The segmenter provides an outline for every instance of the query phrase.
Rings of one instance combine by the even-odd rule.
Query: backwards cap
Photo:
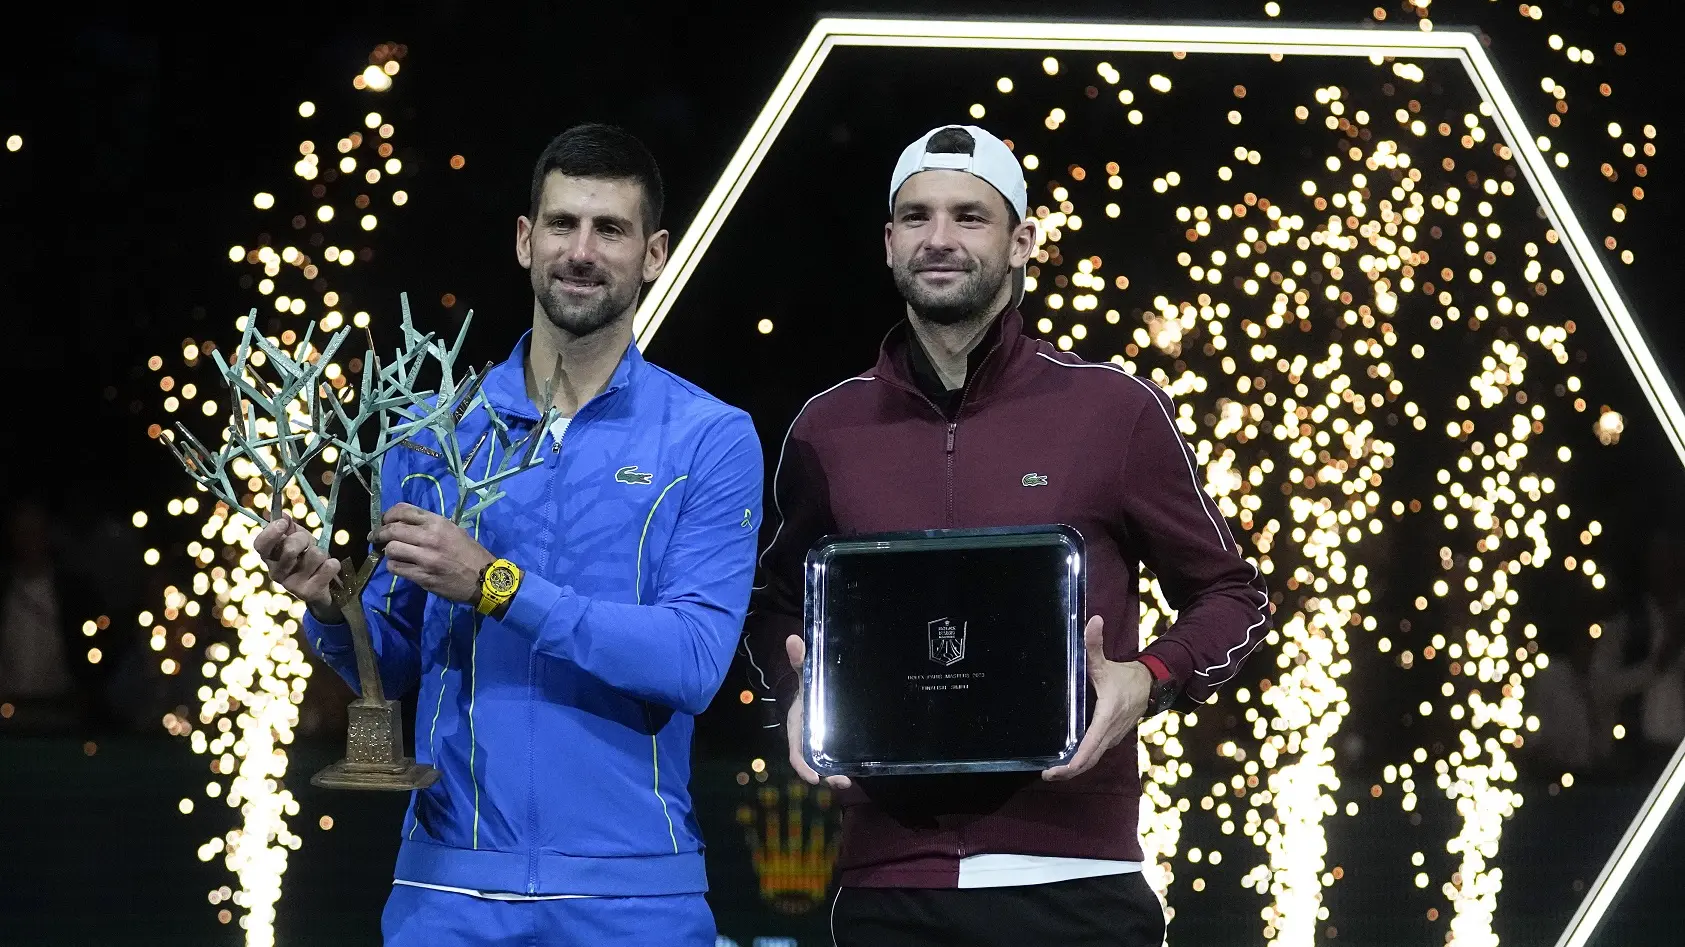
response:
[[[981,178],[1001,194],[1022,220],[1027,214],[1027,186],[1019,162],[1003,141],[981,128],[971,125],[946,125],[931,130],[906,147],[897,162],[890,182],[889,199],[891,213],[898,190],[912,175],[925,170],[956,170],[966,172]],[[974,144],[971,154],[932,153],[927,150],[930,140],[939,133],[949,129],[961,129],[970,134]]]

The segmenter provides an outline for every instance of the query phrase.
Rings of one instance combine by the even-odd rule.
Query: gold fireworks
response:
[[[197,714],[180,709],[164,716],[164,728],[210,759],[206,797],[238,810],[241,823],[198,849],[203,862],[220,856],[239,879],[239,888],[221,887],[208,896],[213,907],[228,901],[245,912],[236,920],[251,947],[270,945],[288,852],[298,850],[302,839],[289,828],[288,819],[300,813],[298,801],[284,785],[297,715],[313,670],[295,636],[304,607],[269,582],[251,543],[259,527],[196,494],[171,499],[163,507],[169,518],[203,516],[197,538],[186,545],[188,575],[165,589],[161,615],[139,614],[166,676],[197,672],[205,680],[196,693],[201,703]],[[264,229],[299,233],[296,243],[288,244],[265,235],[251,248],[236,244],[227,252],[230,263],[246,270],[240,281],[273,307],[272,343],[290,348],[300,340],[305,319],[330,332],[350,321],[356,327],[369,326],[370,316],[365,310],[347,316],[340,292],[329,285],[347,270],[373,259],[365,234],[378,225],[373,193],[404,170],[393,149],[396,128],[376,111],[366,112],[361,127],[320,148],[313,137],[300,142],[292,172],[301,181],[279,195],[263,190],[252,197],[253,208],[272,221],[279,206],[299,206],[299,212]],[[147,366],[156,374],[163,414],[191,413],[195,402],[204,417],[220,413],[220,390],[203,390],[191,378],[216,341],[185,339],[178,354],[151,357]],[[397,74],[406,50],[393,44],[380,45],[352,84],[370,94],[386,92]],[[354,397],[359,360],[330,364],[324,372],[345,401]],[[251,463],[234,467],[261,508],[264,483]],[[291,514],[311,528],[321,527],[295,490],[286,497]],[[206,632],[201,642],[192,621],[203,613],[230,634]],[[297,108],[300,119],[317,117],[317,104],[306,101]],[[400,207],[408,200],[404,190],[390,189],[390,201]],[[138,527],[162,519],[137,511],[133,523]],[[146,565],[161,563],[157,549],[147,549]],[[181,800],[178,809],[190,814],[196,806],[190,797]],[[226,907],[217,914],[221,924],[237,919]],[[332,538],[342,545],[350,539],[342,529]],[[160,437],[165,425],[154,423],[148,433]],[[246,316],[237,318],[232,328],[243,332]],[[262,353],[253,356],[253,367],[262,367]],[[182,367],[165,372],[178,357]]]
[[[1517,247],[1534,205],[1517,206],[1511,150],[1489,132],[1485,103],[1431,129],[1419,97],[1384,115],[1356,106],[1340,85],[1327,85],[1292,114],[1331,133],[1327,152],[1293,194],[1238,194],[1218,204],[1177,206],[1174,219],[1188,248],[1175,255],[1191,286],[1156,296],[1131,330],[1103,298],[1131,283],[1108,265],[1106,221],[1120,217],[1123,164],[1107,161],[1104,174],[1020,149],[1024,168],[1050,175],[1031,186],[1050,200],[1034,210],[1044,237],[1025,289],[1043,297],[1038,329],[1066,351],[1124,342],[1094,354],[1156,381],[1180,401],[1180,418],[1222,511],[1249,532],[1258,563],[1279,593],[1273,674],[1234,691],[1252,741],[1224,740],[1217,749],[1232,776],[1212,783],[1197,805],[1217,819],[1222,835],[1245,834],[1265,855],[1241,881],[1271,901],[1261,912],[1271,943],[1310,944],[1329,915],[1321,893],[1345,873],[1329,864],[1323,820],[1341,810],[1334,738],[1352,709],[1344,686],[1358,629],[1400,668],[1419,666],[1411,648],[1392,654],[1409,637],[1410,619],[1383,634],[1372,589],[1373,541],[1411,516],[1431,516],[1447,534],[1432,594],[1415,597],[1419,623],[1443,629],[1420,654],[1450,662],[1440,698],[1415,708],[1424,719],[1439,711],[1458,727],[1451,749],[1431,761],[1426,746],[1386,772],[1406,811],[1416,810],[1427,766],[1461,821],[1446,847],[1455,868],[1439,889],[1451,906],[1450,943],[1489,944],[1501,873],[1491,867],[1504,821],[1520,803],[1511,753],[1539,723],[1522,712],[1527,682],[1547,661],[1520,615],[1519,573],[1551,563],[1550,526],[1572,517],[1551,495],[1573,451],[1563,439],[1546,440],[1546,411],[1523,388],[1529,373],[1569,364],[1574,321],[1544,319],[1545,262],[1559,235],[1550,229]],[[1168,888],[1193,774],[1171,717],[1144,725],[1143,839],[1161,891]],[[1439,415],[1456,459],[1435,473],[1439,488],[1425,505],[1389,483],[1408,431],[1425,432]],[[1213,194],[1270,156],[1242,143],[1215,169]],[[1143,102],[1110,62],[1094,68],[1128,112],[1120,121],[1139,125]],[[1448,352],[1465,352],[1473,339],[1478,366],[1460,393],[1443,396]],[[1429,76],[1422,64],[1383,61],[1387,97]],[[1169,611],[1152,585],[1143,605],[1143,637],[1160,630]],[[1186,166],[1153,176],[1151,191],[1166,196],[1200,173]],[[1618,438],[1623,416],[1605,406],[1593,429],[1605,445]],[[1597,590],[1605,581],[1594,561],[1563,559]],[[1077,199],[1086,179],[1088,200],[1105,206],[1087,231]],[[1569,373],[1556,388],[1584,412],[1580,377]],[[1053,133],[1072,119],[1056,106],[1040,125]],[[1222,852],[1189,850],[1190,864],[1216,864]],[[1154,72],[1146,88],[1168,96],[1173,80]],[[1572,527],[1588,544],[1601,530],[1596,521]],[[1024,86],[1005,76],[995,86],[1003,96]],[[1237,106],[1221,118],[1233,127],[1247,119]],[[1042,72],[1058,76],[1066,67],[1049,56]],[[1103,310],[1106,326],[1089,326],[1086,314]]]
[[[1526,680],[1546,662],[1521,614],[1516,577],[1554,561],[1564,527],[1589,547],[1602,530],[1556,501],[1557,477],[1573,455],[1566,433],[1614,444],[1626,419],[1608,405],[1591,412],[1578,374],[1566,375],[1553,390],[1589,419],[1546,429],[1544,405],[1522,401],[1522,383],[1568,364],[1575,322],[1549,315],[1540,297],[1566,280],[1555,233],[1535,234],[1508,178],[1457,183],[1452,167],[1418,159],[1445,143],[1507,162],[1479,110],[1435,125],[1406,104],[1385,150],[1374,140],[1388,116],[1353,110],[1335,85],[1314,103],[1328,131],[1359,134],[1297,192],[1187,205],[1175,226],[1191,234],[1178,262],[1194,285],[1160,293],[1138,320],[1117,300],[1131,285],[1118,260],[1058,253],[1128,214],[1119,167],[1078,175],[1048,159],[1046,173],[1071,175],[1045,216],[1050,238],[1037,274],[1047,312],[1040,327],[1066,349],[1091,350],[1151,376],[1182,400],[1181,429],[1195,440],[1213,495],[1245,530],[1275,589],[1303,594],[1278,617],[1275,671],[1230,692],[1251,738],[1222,742],[1219,759],[1198,762],[1223,774],[1205,793],[1182,744],[1198,715],[1153,721],[1143,729],[1148,762],[1143,838],[1168,887],[1182,819],[1196,807],[1267,850],[1248,881],[1272,897],[1265,930],[1282,943],[1307,937],[1324,915],[1320,891],[1344,875],[1328,866],[1320,826],[1339,791],[1331,743],[1349,709],[1341,683],[1358,642],[1405,670],[1439,660],[1447,680],[1424,714],[1456,721],[1462,736],[1447,754],[1417,748],[1363,795],[1375,799],[1397,789],[1402,807],[1415,810],[1429,774],[1462,814],[1462,828],[1447,848],[1459,867],[1441,889],[1454,904],[1451,934],[1464,943],[1490,942],[1490,914],[1501,880],[1488,867],[1504,817],[1517,804],[1508,753],[1537,722],[1522,715]],[[201,850],[207,861],[248,837],[239,893],[222,886],[209,899],[246,908],[249,942],[266,944],[296,806],[280,787],[293,714],[309,669],[282,641],[297,606],[262,589],[248,555],[249,532],[191,496],[170,501],[170,516],[209,516],[189,551],[195,573],[165,591],[162,617],[140,616],[169,675],[204,651],[201,713],[167,715],[165,725],[214,756],[207,797],[240,799],[245,826]],[[1418,610],[1469,609],[1435,633],[1378,624],[1364,547],[1407,518],[1432,515],[1446,531],[1438,577],[1414,599]],[[780,124],[767,118],[798,99],[807,81],[793,69],[707,203],[639,319],[639,342],[646,345]],[[231,261],[265,270],[256,288],[284,314],[343,324],[345,306],[301,285],[368,258],[344,245],[311,249],[231,248]],[[1601,245],[1626,264],[1634,258],[1615,234],[1639,204],[1656,146],[1654,126],[1612,123],[1606,131],[1621,155],[1600,164],[1602,178],[1620,186]],[[294,171],[307,182],[391,174],[378,151],[390,122],[366,119],[331,155],[301,148]],[[1525,338],[1492,339],[1453,397],[1426,383],[1425,361],[1453,336],[1523,325]],[[1428,492],[1397,484],[1398,443],[1430,426],[1457,450]],[[303,226],[341,227],[338,244],[356,244],[380,223],[368,205],[282,196]],[[1153,96],[1180,91],[1167,74],[1138,77],[1129,88],[1109,65],[1098,73],[1114,92],[1124,127],[1152,123]],[[202,606],[239,640],[202,643],[178,624]],[[1278,156],[1256,141],[1215,172],[1223,184]],[[1212,189],[1206,169],[1158,173],[1151,190]],[[355,76],[357,90],[389,89],[399,53]],[[165,413],[188,409],[201,394],[161,376]],[[1545,78],[1551,130],[1569,113],[1567,85]],[[1238,96],[1210,120],[1247,130],[1255,115]],[[1465,246],[1427,256],[1423,227],[1453,231]],[[1381,61],[1399,83],[1421,83],[1429,73],[1420,64]],[[1331,309],[1343,338],[1337,349],[1310,350],[1306,334],[1322,339]],[[1163,627],[1170,612],[1151,588],[1142,631]],[[1571,555],[1555,561],[1602,587],[1598,565]],[[1558,41],[1569,68],[1610,59]],[[180,355],[189,370],[212,343],[185,341]],[[1035,123],[1051,133],[1073,119],[1049,108]],[[1421,888],[1445,874],[1418,852]],[[1220,864],[1224,852],[1187,850],[1190,865]],[[1543,135],[1535,144],[1563,168],[1569,159]],[[254,208],[273,212],[276,195],[255,194]],[[1426,30],[1428,1],[1408,4]],[[816,69],[816,39],[797,58]],[[1415,316],[1429,300],[1441,307],[1423,323]],[[1539,21],[1541,8],[1520,4],[1521,17]],[[1051,56],[1046,76],[1072,72]]]

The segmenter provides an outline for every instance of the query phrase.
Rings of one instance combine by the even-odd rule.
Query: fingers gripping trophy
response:
[[[418,451],[440,463],[456,485],[455,525],[473,521],[486,507],[502,497],[501,482],[542,462],[537,453],[542,434],[554,419],[552,407],[534,431],[517,441],[480,391],[483,374],[472,369],[459,375],[455,367],[473,315],[470,311],[452,346],[413,328],[407,297],[402,298],[402,344],[389,363],[379,361],[371,336],[359,389],[332,387],[324,372],[352,330],[344,328],[315,350],[310,331],[290,354],[256,330],[257,309],[251,310],[232,364],[213,351],[220,376],[229,390],[230,411],[220,447],[212,451],[181,422],[162,439],[192,479],[233,510],[263,525],[252,545],[276,582],[324,621],[349,626],[358,671],[359,697],[350,704],[346,757],[313,776],[312,783],[326,788],[406,791],[430,786],[440,774],[404,754],[400,701],[386,698],[361,596],[383,552],[376,547],[357,566],[329,556],[342,485],[354,479],[368,497],[369,523],[378,524],[382,518],[381,473],[384,456],[395,447]],[[458,436],[464,417],[482,410],[491,420],[471,445],[463,445]],[[290,496],[302,499],[317,524],[315,531],[286,514]],[[495,456],[476,479],[468,474],[470,463],[488,448]],[[327,464],[325,499],[312,481],[311,473]],[[437,388],[423,389],[421,377],[437,373]],[[254,476],[262,481],[261,491],[243,489]],[[543,403],[551,404],[551,385],[546,383]]]

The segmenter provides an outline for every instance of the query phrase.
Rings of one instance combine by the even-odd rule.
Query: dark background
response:
[[[530,320],[530,291],[512,257],[513,220],[524,208],[532,157],[558,131],[581,120],[611,121],[632,128],[661,160],[676,240],[811,26],[821,12],[901,13],[882,4],[619,4],[605,8],[533,3],[495,8],[452,2],[279,10],[268,18],[78,7],[38,11],[37,27],[0,38],[0,136],[23,136],[20,153],[0,152],[0,300],[15,391],[10,450],[0,452],[0,495],[37,494],[73,521],[157,509],[159,498],[180,495],[180,473],[145,433],[158,399],[144,362],[183,338],[232,340],[231,321],[253,298],[225,252],[285,228],[252,209],[251,194],[305,186],[290,172],[306,127],[295,111],[308,98],[323,110],[310,129],[352,129],[358,101],[347,84],[380,41],[407,44],[390,108],[412,203],[383,211],[373,261],[337,283],[356,285],[345,310],[394,315],[406,290],[424,325],[475,310],[475,360],[500,357]],[[805,105],[716,248],[731,252],[700,272],[648,355],[752,413],[774,458],[779,437],[806,395],[868,364],[881,334],[900,314],[883,268],[878,226],[885,177],[901,145],[932,125],[954,119],[953,104],[981,97],[975,76],[936,68],[857,69]],[[192,855],[226,812],[182,818],[173,804],[200,793],[194,756],[158,731],[153,736],[0,743],[0,943],[234,943],[202,892],[231,879]],[[1606,149],[1602,126],[1609,119],[1663,129],[1644,200],[1620,231],[1637,264],[1611,267],[1665,366],[1685,371],[1668,227],[1682,207],[1669,136],[1680,127],[1663,3],[1550,5],[1543,23],[1518,18],[1511,4],[1437,1],[1440,25],[1479,25],[1530,126],[1542,126],[1537,76],[1565,71],[1543,37],[1592,35],[1616,93],[1607,119],[1579,114],[1551,137],[1580,160],[1557,178],[1598,234],[1616,190],[1589,157]],[[306,842],[286,877],[281,942],[368,942],[390,867],[398,811],[390,800],[318,796],[302,788]],[[1558,931],[1642,796],[1641,779],[1584,791],[1551,810],[1541,783],[1504,838],[1511,879],[1500,897],[1508,942],[1538,943]],[[760,719],[735,700],[743,678],[736,670],[698,729],[698,809],[724,812],[708,829],[713,863],[741,866],[715,882],[723,932],[808,932],[813,919],[764,912],[731,820],[739,788],[732,776],[756,755],[777,760],[777,749],[748,738]],[[1261,17],[1261,2],[1036,3],[1036,16],[1210,21]],[[1380,890],[1335,886],[1335,915],[1347,917],[1343,938],[1436,943],[1444,926],[1386,924]],[[1633,920],[1600,943],[1643,941],[1646,924],[1682,917],[1665,880],[1685,861],[1658,855],[1616,912]],[[1182,934],[1199,942],[1257,936],[1252,900],[1199,902],[1210,923],[1188,908],[1176,920]],[[1331,820],[1331,847],[1370,847],[1405,886],[1409,844],[1379,820]],[[1282,22],[1374,23],[1364,3],[1287,3]],[[918,3],[918,14],[1026,15],[1024,3]],[[143,578],[109,575],[114,600],[150,601]],[[161,539],[111,538],[113,570]],[[1655,437],[1644,443],[1646,471],[1678,466]],[[301,748],[296,773],[333,746]],[[1528,865],[1562,869],[1528,886]],[[1643,480],[1629,495],[1633,516],[1642,516]],[[334,814],[337,828],[314,829],[317,813]],[[1631,52],[1618,60],[1606,50],[1617,39]]]

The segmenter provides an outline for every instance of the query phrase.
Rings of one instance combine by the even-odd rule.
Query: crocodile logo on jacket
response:
[[[619,468],[615,474],[615,480],[620,483],[632,485],[652,485],[654,473],[639,471],[636,464]]]
[[[1048,485],[1049,478],[1045,475],[1032,472],[1024,475],[1021,480],[1021,485],[1025,487],[1038,487]]]

